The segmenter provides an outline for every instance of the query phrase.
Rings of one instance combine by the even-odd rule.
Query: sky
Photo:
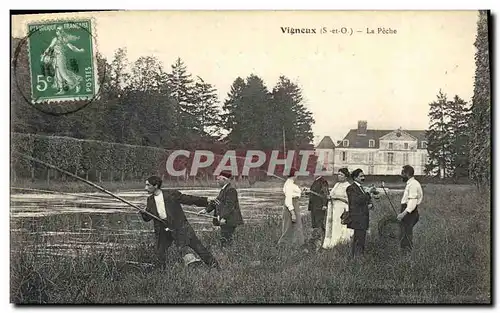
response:
[[[325,136],[331,136],[333,140],[341,140],[351,128],[357,128],[357,120],[367,120],[369,129],[427,129],[429,122],[428,115],[429,103],[435,100],[440,89],[450,97],[457,95],[470,103],[472,97],[475,66],[474,60],[477,11],[237,11],[187,12],[183,11],[125,11],[119,12],[98,12],[21,16],[12,16],[12,36],[26,37],[26,24],[30,21],[92,17],[94,22],[97,50],[110,61],[117,48],[126,47],[130,63],[142,56],[156,56],[168,71],[178,56],[184,61],[189,72],[216,87],[221,103],[225,100],[231,85],[238,76],[244,78],[252,74],[260,76],[271,91],[281,74],[286,76],[301,87],[305,105],[313,114],[315,121],[313,128],[316,144]],[[316,28],[316,34],[290,34],[281,30],[287,28]],[[323,27],[341,30],[344,26],[352,35],[319,33]],[[379,28],[396,30],[395,34],[378,33]],[[368,34],[368,30],[374,30],[374,34]]]

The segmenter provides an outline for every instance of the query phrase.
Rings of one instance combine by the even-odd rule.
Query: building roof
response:
[[[333,141],[330,136],[325,136],[320,142],[316,148],[317,149],[334,149],[335,147],[335,145]]]
[[[351,129],[344,138],[343,140],[349,140],[349,144],[348,148],[366,148],[379,149],[379,138],[390,133],[396,130],[380,130],[366,129],[366,135],[360,136],[358,134],[358,129]],[[425,140],[425,130],[406,130],[402,129],[400,130],[407,133],[412,136],[417,138],[418,142],[418,148],[421,149],[421,142]],[[372,139],[376,142],[375,143],[374,147],[369,147],[369,140]]]

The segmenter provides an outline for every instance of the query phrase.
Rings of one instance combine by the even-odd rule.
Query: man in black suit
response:
[[[311,213],[312,237],[310,241],[310,245],[314,247],[318,251],[321,247],[322,242],[325,234],[325,220],[326,210],[328,205],[329,187],[328,183],[323,176],[320,176],[315,179],[309,190],[315,193],[309,193],[309,198],[308,209]]]
[[[206,264],[212,267],[219,269],[218,262],[198,238],[192,227],[188,221],[180,204],[193,205],[205,208],[208,204],[208,199],[205,197],[200,197],[183,194],[176,190],[161,190],[162,182],[160,177],[156,176],[152,176],[147,179],[145,188],[150,195],[147,199],[147,206],[146,211],[160,218],[164,223],[154,219],[154,229],[157,242],[158,265],[162,268],[165,268],[166,256],[166,251],[174,241],[178,247],[181,255],[186,264],[193,256],[189,252],[189,247],[193,249]],[[145,222],[149,222],[153,217],[141,212],[142,217]]]
[[[221,189],[216,199],[210,202],[207,208],[200,211],[199,214],[205,214],[214,211],[214,225],[220,226],[221,242],[221,246],[224,247],[231,244],[233,239],[233,235],[237,227],[244,224],[239,204],[238,195],[237,190],[232,186],[231,181],[232,174],[226,171],[217,176],[217,182]]]
[[[348,209],[349,221],[347,227],[354,230],[352,245],[352,255],[355,257],[361,256],[364,252],[366,237],[366,232],[369,226],[369,210],[372,210],[371,198],[370,194],[365,191],[362,185],[365,179],[364,173],[361,169],[357,169],[352,172],[351,176],[354,181],[346,190],[348,199],[349,211]]]

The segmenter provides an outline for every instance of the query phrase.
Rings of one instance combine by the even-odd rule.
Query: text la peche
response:
[[[380,27],[376,29],[378,30],[367,28],[366,30],[367,34],[381,34],[385,35],[390,34],[397,34],[397,30],[396,29],[381,27]]]

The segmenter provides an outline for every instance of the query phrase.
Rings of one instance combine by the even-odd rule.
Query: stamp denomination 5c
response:
[[[60,101],[83,100],[93,99],[97,92],[97,87],[95,75],[94,51],[91,20],[57,21],[51,21],[28,24],[28,36],[32,99],[34,103]]]

